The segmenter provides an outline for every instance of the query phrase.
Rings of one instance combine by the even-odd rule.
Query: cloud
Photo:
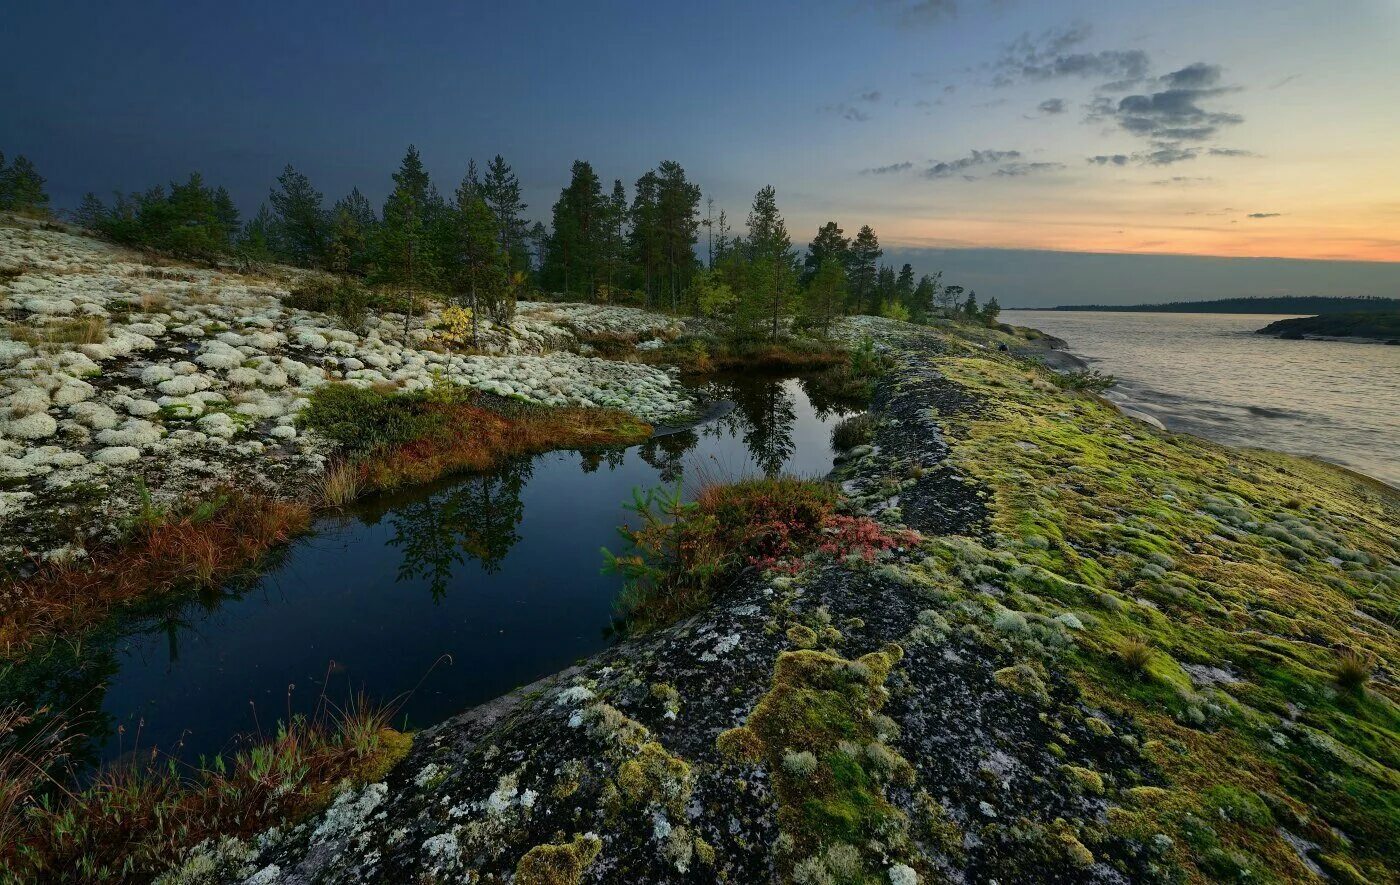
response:
[[[1237,125],[1245,121],[1241,115],[1204,108],[1202,102],[1232,90],[1212,86],[1192,87],[1174,86],[1157,92],[1127,95],[1115,102],[1107,98],[1101,98],[1090,106],[1090,119],[1109,118],[1127,132],[1144,138],[1175,141],[1202,141],[1213,137],[1221,127]],[[1202,65],[1193,65],[1167,75],[1162,79],[1168,83],[1201,81],[1212,76],[1218,78],[1218,68]]]
[[[881,166],[864,169],[861,174],[876,175],[883,175],[900,173],[908,171],[912,169],[914,165],[912,162],[907,161]]]
[[[1215,178],[1198,176],[1174,176],[1164,179],[1155,180],[1149,183],[1156,186],[1189,186],[1214,182]]]
[[[957,0],[868,0],[868,4],[899,27],[909,29],[925,28],[955,17],[959,7]]]
[[[996,170],[995,175],[1003,177],[1020,177],[1037,173],[1059,170],[1065,168],[1065,164],[1057,162],[1034,162],[1028,163],[1015,162],[1002,165]]]
[[[1034,37],[1026,33],[1004,47],[1002,54],[992,66],[996,72],[992,85],[1003,87],[1026,81],[1037,82],[1070,77],[1111,79],[1134,82],[1146,77],[1149,67],[1149,57],[1142,50],[1106,50],[1095,52],[1072,52],[1068,51],[1089,38],[1092,29],[1086,24],[1077,24],[1065,29],[1050,29]]]
[[[1225,148],[1217,148],[1211,147],[1208,152],[1211,156],[1232,157],[1253,158],[1261,155],[1249,150]]]
[[[1221,77],[1222,70],[1220,66],[1198,62],[1166,75],[1161,79],[1172,89],[1200,89],[1215,86]]]
[[[1183,147],[1170,143],[1160,143],[1153,145],[1151,150],[1135,152],[1130,155],[1123,154],[1099,155],[1088,157],[1086,161],[1093,165],[1126,167],[1130,162],[1145,165],[1167,165],[1193,159],[1200,155],[1200,149],[1195,147]]]
[[[1015,150],[1006,151],[992,150],[972,150],[968,156],[949,161],[935,161],[919,173],[922,177],[933,179],[946,178],[977,166],[993,165],[1012,160],[1017,160],[1022,156],[1020,152]]]
[[[1272,212],[1257,212],[1248,214],[1247,217],[1253,219],[1261,219],[1279,217],[1284,213]]]
[[[1067,109],[1066,100],[1059,98],[1051,98],[1043,101],[1036,107],[1042,114],[1049,115],[1055,115],[1065,113]]]
[[[824,113],[833,114],[851,122],[865,122],[871,119],[870,113],[859,105],[874,105],[880,103],[883,98],[883,92],[872,89],[858,93],[851,101],[843,101],[823,106],[820,110]]]
[[[925,179],[938,180],[959,177],[969,181],[978,180],[984,168],[988,174],[1004,178],[1018,178],[1065,168],[1064,164],[1056,162],[1028,162],[1022,160],[1022,152],[1015,150],[990,150],[972,150],[965,156],[950,160],[930,161],[926,164],[916,164],[910,161],[899,162],[865,169],[861,171],[861,175],[897,175],[912,172]]]
[[[843,102],[824,106],[821,110],[826,113],[834,114],[846,120],[853,122],[865,122],[871,119],[870,115],[862,109]]]
[[[1216,156],[1249,156],[1249,151],[1201,146],[1217,137],[1222,129],[1243,124],[1244,116],[1211,106],[1212,100],[1239,90],[1235,87],[1221,85],[1222,69],[1219,65],[1197,62],[1153,79],[1158,90],[1125,95],[1117,99],[1101,94],[1089,104],[1086,122],[1110,122],[1126,133],[1148,142],[1148,148],[1130,154],[1131,161],[1146,165],[1164,166],[1195,159],[1204,154]],[[1126,160],[1115,160],[1115,165],[1125,165]]]

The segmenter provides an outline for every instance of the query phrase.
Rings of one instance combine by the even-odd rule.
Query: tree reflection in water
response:
[[[521,493],[532,472],[532,461],[524,459],[509,464],[492,473],[470,476],[441,491],[408,503],[396,509],[389,518],[394,534],[388,543],[401,551],[402,557],[398,571],[398,580],[420,579],[428,582],[434,601],[440,601],[445,594],[455,568],[474,559],[487,574],[496,571],[509,551],[521,539],[517,529],[524,515]]]

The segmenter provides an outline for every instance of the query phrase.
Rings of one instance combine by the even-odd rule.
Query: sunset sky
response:
[[[503,153],[520,174],[533,217],[545,219],[574,158],[589,159],[604,179],[631,182],[661,159],[675,159],[738,221],[756,189],[772,182],[796,240],[805,244],[819,223],[833,217],[850,232],[870,222],[892,256],[966,266],[985,249],[1007,250],[1004,267],[1020,268],[1010,298],[1035,298],[1044,252],[1133,253],[1333,260],[1327,265],[1237,261],[1218,294],[1270,294],[1316,278],[1312,292],[1400,294],[1400,263],[1400,248],[1400,1],[1238,0],[1207,2],[1033,2],[1029,0],[838,0],[785,3],[496,3],[337,4],[161,2],[75,3],[57,1],[9,10],[0,43],[0,151],[28,154],[47,176],[57,205],[73,205],[84,191],[135,190],[198,168],[253,212],[287,161],[308,173],[330,200],[357,186],[378,202],[405,147],[414,141],[445,191],[459,180],[468,158]],[[1170,275],[1184,260],[1154,283],[1191,298],[1201,294]]]

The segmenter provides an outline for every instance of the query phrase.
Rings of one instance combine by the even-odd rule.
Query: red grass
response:
[[[562,448],[583,448],[640,442],[650,436],[650,426],[621,411],[577,408],[523,409],[517,414],[509,414],[472,403],[447,403],[435,405],[443,429],[378,452],[356,464],[365,491],[381,491],[431,481],[454,471],[486,471],[509,458]]]
[[[42,564],[33,576],[8,583],[0,592],[12,601],[0,617],[0,657],[11,657],[42,637],[81,631],[105,619],[115,608],[183,589],[214,586],[241,572],[273,548],[308,528],[311,514],[308,506],[230,491],[209,502],[139,528],[127,544],[93,553],[86,562]]]

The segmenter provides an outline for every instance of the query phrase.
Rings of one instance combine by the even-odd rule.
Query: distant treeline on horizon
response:
[[[1271,314],[1318,314],[1393,311],[1400,310],[1400,298],[1373,296],[1344,297],[1340,296],[1255,296],[1199,301],[1182,301],[1153,304],[1127,305],[1065,305],[1042,309],[1061,311],[1143,312]]]

